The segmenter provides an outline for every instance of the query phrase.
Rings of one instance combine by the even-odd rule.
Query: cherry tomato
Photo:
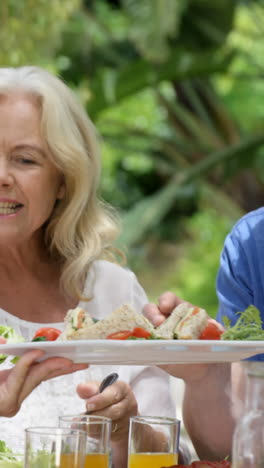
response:
[[[221,325],[216,322],[215,320],[211,319],[209,319],[206,327],[201,334],[199,338],[199,339],[204,340],[219,340],[224,330],[223,330]]]
[[[7,339],[3,338],[5,337],[0,336],[0,344],[4,344],[7,343]]]
[[[151,335],[151,333],[144,329],[140,327],[135,327],[132,332],[132,336],[139,338],[146,338],[146,339],[150,337]]]
[[[111,334],[107,336],[107,339],[122,340],[124,340],[132,336],[132,332],[129,330],[123,330]]]
[[[33,338],[33,340],[38,337],[42,337],[46,338],[47,341],[55,341],[61,333],[61,331],[55,328],[49,327],[44,327],[37,330]]]

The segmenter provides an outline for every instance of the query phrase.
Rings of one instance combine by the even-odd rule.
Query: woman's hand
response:
[[[79,370],[86,369],[88,365],[82,364],[74,364],[70,359],[56,357],[47,359],[40,362],[35,362],[38,360],[44,355],[44,352],[40,350],[32,350],[24,354],[13,368],[0,371],[0,415],[6,417],[12,417],[17,413],[23,401],[32,391],[36,387],[42,382],[51,378],[71,373]]]
[[[137,415],[137,403],[134,395],[129,385],[122,381],[118,381],[106,388],[102,393],[98,393],[100,382],[91,381],[86,383],[79,384],[77,388],[77,393],[81,398],[86,400],[86,410],[93,415],[104,416],[112,419],[112,431],[111,438],[112,442],[118,442],[128,438],[129,422],[129,418],[132,416]]]

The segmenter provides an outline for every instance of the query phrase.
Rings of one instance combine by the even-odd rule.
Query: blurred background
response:
[[[264,0],[23,0],[0,0],[0,66],[40,65],[57,74],[77,92],[101,135],[103,162],[102,197],[118,209],[123,221],[123,231],[118,244],[125,249],[129,265],[135,271],[151,300],[156,300],[160,293],[170,290],[193,303],[203,306],[213,317],[217,309],[215,281],[221,250],[226,234],[241,215],[264,204],[264,134],[263,130],[264,110]]]

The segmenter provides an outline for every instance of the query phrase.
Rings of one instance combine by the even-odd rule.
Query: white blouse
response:
[[[12,418],[0,418],[0,438],[13,450],[19,452],[23,450],[24,440],[24,428],[32,426],[53,426],[57,424],[59,415],[83,412],[85,408],[84,400],[80,399],[75,390],[77,385],[81,382],[92,380],[97,380],[101,381],[104,376],[113,371],[118,372],[120,379],[130,384],[138,402],[139,413],[146,415],[153,415],[170,416],[175,415],[175,404],[171,395],[168,375],[160,369],[153,366],[93,366],[88,369],[64,376],[57,377],[51,380],[41,383],[26,399],[17,415]],[[88,302],[80,302],[79,305],[90,313],[94,318],[101,319],[123,304],[130,303],[139,313],[148,301],[145,293],[132,272],[119,266],[106,261],[97,261],[88,276],[84,290],[84,295],[93,298]],[[11,326],[28,341],[30,342],[36,330],[42,326],[51,326],[61,329],[65,328],[63,323],[38,323],[22,320],[1,309],[0,310],[0,324]],[[0,370],[11,366],[8,360],[0,366]]]

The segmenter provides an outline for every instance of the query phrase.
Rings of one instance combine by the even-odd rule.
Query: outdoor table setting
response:
[[[247,383],[246,410],[237,426],[234,437],[232,466],[228,459],[216,462],[202,461],[196,461],[188,465],[178,464],[180,433],[180,421],[175,418],[165,418],[149,416],[135,417],[130,418],[128,450],[128,468],[182,468],[186,467],[199,468],[255,468],[263,465],[258,465],[256,460],[263,456],[263,441],[264,389],[264,367],[261,362],[245,361],[245,367],[247,371]],[[62,415],[59,419],[57,427],[34,427],[25,429],[25,453],[19,455],[7,452],[0,454],[0,468],[111,468],[111,454],[110,441],[112,421],[108,418],[83,414],[75,415]],[[160,431],[164,438],[163,451],[157,452],[151,452],[151,429]],[[102,381],[99,391],[103,391],[109,385],[113,384],[119,376],[115,373],[109,375]],[[249,424],[253,435],[248,439],[248,432]]]
[[[1,344],[2,355],[21,356],[26,350],[41,349],[45,351],[45,358],[57,356],[69,358],[76,362],[95,364],[156,365],[182,363],[190,364],[199,363],[230,363],[244,360],[264,351],[264,341],[256,340],[243,341],[235,339],[235,334],[231,326],[225,333],[221,331],[217,339],[200,339],[168,339],[148,335],[139,339],[120,339],[120,331],[117,339],[100,338],[96,340],[92,339],[19,342],[8,342]],[[60,415],[57,427],[30,427],[25,430],[25,454],[3,453],[0,457],[0,468],[107,468],[111,466],[111,456],[110,441],[112,420],[107,418],[87,414]],[[144,415],[130,418],[128,449],[128,468],[161,468],[189,466],[195,468],[215,467],[226,468],[231,466],[229,459],[215,462],[196,461],[189,465],[177,465],[179,459],[180,421],[175,418]],[[245,361],[247,372],[247,416],[251,415],[255,431],[249,446],[247,437],[248,423],[245,427],[243,416],[237,427],[234,437],[232,468],[257,468],[256,456],[258,461],[263,455],[263,445],[260,441],[263,431],[262,424],[264,412],[264,370],[261,362]],[[119,376],[115,373],[107,376],[100,384],[99,393],[116,381]],[[152,449],[152,433],[159,432],[162,442],[162,449],[158,452]],[[233,339],[219,339],[226,334]],[[141,336],[145,329],[139,329]],[[253,409],[249,406],[254,401]],[[198,312],[194,306],[195,316]]]

